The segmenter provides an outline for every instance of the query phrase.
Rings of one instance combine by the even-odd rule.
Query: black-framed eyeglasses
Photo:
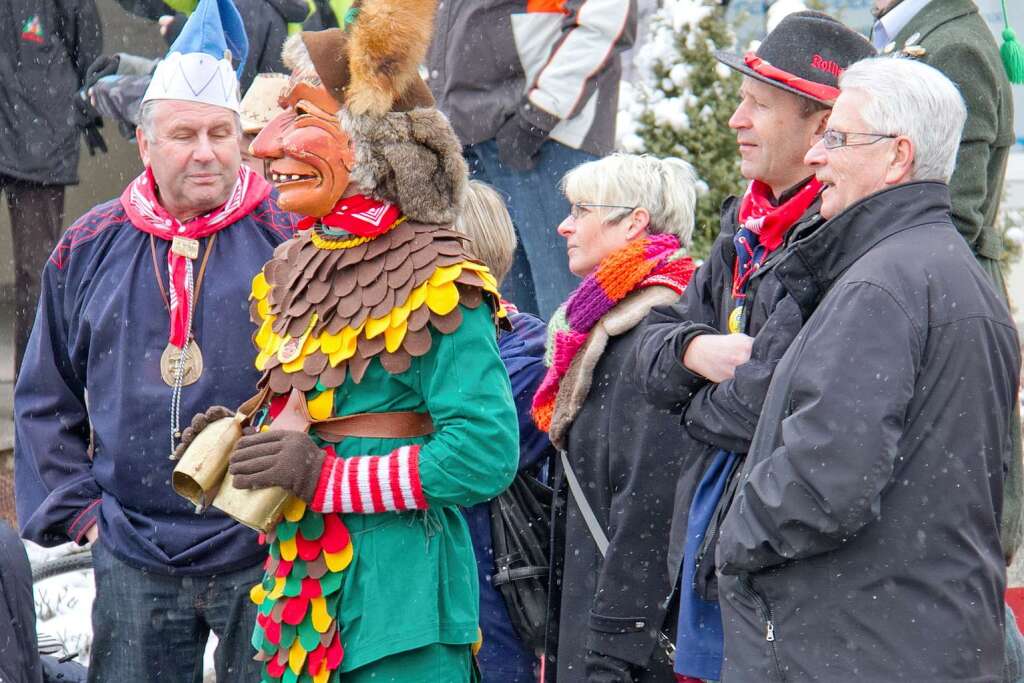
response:
[[[577,202],[571,205],[570,212],[571,217],[575,220],[582,218],[588,210],[595,208],[608,208],[625,209],[631,211],[636,210],[637,206],[612,205]]]
[[[874,132],[847,132],[827,129],[822,136],[823,144],[826,149],[834,149],[849,146],[864,146],[873,144],[883,139],[893,139],[899,137],[898,135],[873,133]],[[864,142],[849,142],[848,137],[852,135],[873,137],[874,139]]]

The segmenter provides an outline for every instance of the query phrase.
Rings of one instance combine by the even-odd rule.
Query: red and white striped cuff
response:
[[[312,504],[314,510],[323,513],[377,513],[428,508],[421,486],[418,463],[419,445],[401,446],[388,455],[342,458],[334,456],[331,450],[327,450]]]

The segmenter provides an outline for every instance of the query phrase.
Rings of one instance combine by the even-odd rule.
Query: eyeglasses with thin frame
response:
[[[571,217],[575,220],[582,218],[589,209],[598,208],[606,208],[625,209],[631,211],[636,210],[637,206],[612,205],[577,202],[571,205],[570,212]]]
[[[830,129],[826,129],[822,137],[823,144],[826,149],[836,149],[841,147],[856,146],[865,146],[873,144],[883,139],[893,139],[899,137],[898,135],[874,133],[872,132],[855,132],[851,131],[847,132]],[[848,136],[853,135],[874,137],[870,141],[854,143],[848,141]]]

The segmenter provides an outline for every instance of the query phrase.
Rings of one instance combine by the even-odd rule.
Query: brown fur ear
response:
[[[461,153],[461,147],[446,117],[435,109],[420,109],[404,112],[392,112],[383,117],[355,117],[348,113],[342,113],[342,125],[352,136],[356,146],[356,163],[351,180],[363,190],[380,199],[395,202],[412,221],[433,224],[450,224],[454,221],[462,204],[467,182],[467,168]]]
[[[355,115],[381,116],[388,112],[404,92],[419,78],[418,65],[425,60],[432,33],[437,0],[363,0],[357,19],[352,25],[349,49],[351,84],[348,90],[346,106]]]

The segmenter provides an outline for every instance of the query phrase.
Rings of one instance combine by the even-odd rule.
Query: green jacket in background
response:
[[[942,72],[957,85],[967,105],[968,114],[954,172],[950,182],[954,224],[967,241],[985,270],[995,278],[1005,296],[1005,288],[997,263],[1003,255],[1003,244],[995,226],[1001,199],[1009,149],[1014,144],[1012,91],[994,37],[972,0],[931,0],[898,34],[895,41],[898,51],[909,45],[918,45],[926,51],[918,59]]]
[[[918,59],[942,72],[957,85],[969,110],[950,184],[953,222],[970,246],[979,263],[992,279],[998,292],[1009,300],[1001,264],[1004,251],[1001,236],[996,227],[1009,151],[1014,143],[1012,90],[994,38],[973,0],[931,0],[898,34],[895,41],[897,51],[909,45],[919,45],[925,52]],[[1014,555],[1024,539],[1024,475],[1021,448],[1019,411],[1015,411],[1012,438],[1013,451],[1004,485],[1002,543],[1007,559]]]

